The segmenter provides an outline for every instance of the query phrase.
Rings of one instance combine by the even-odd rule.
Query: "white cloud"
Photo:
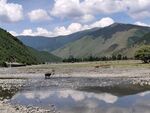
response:
[[[38,27],[35,32],[31,29],[26,29],[19,35],[32,36],[51,36],[52,34],[52,33],[45,29],[40,27]]]
[[[39,27],[35,30],[37,31],[33,31],[32,29],[26,29],[19,35],[23,35],[38,36],[44,36],[51,37],[63,35],[67,35],[80,31],[93,28],[96,27],[105,27],[110,25],[114,23],[114,20],[112,18],[106,17],[104,18],[103,18],[91,24],[84,24],[84,25],[80,23],[72,23],[66,27],[64,26],[62,26],[54,28],[54,30],[50,31],[49,31],[46,29]]]
[[[113,19],[109,17],[105,17],[105,18],[100,19],[102,20],[97,21],[89,26],[91,27],[89,28],[100,27],[105,27],[110,25],[114,23],[114,20]]]
[[[150,11],[141,11],[139,12],[135,12],[129,13],[130,16],[135,19],[142,19],[148,17],[150,17]]]
[[[26,29],[20,34],[23,35],[33,35],[32,29]]]
[[[37,33],[35,33],[36,35],[47,36],[51,35],[52,33],[45,29],[40,27],[37,28]]]
[[[92,20],[94,16],[94,14],[103,13],[114,13],[119,11],[122,10],[124,5],[123,4],[122,5],[120,0],[83,0],[82,2],[78,0],[55,0],[55,3],[53,8],[52,9],[51,13],[53,16],[65,18],[65,17],[69,18],[74,17],[72,18],[79,19]]]
[[[138,21],[134,23],[135,25],[144,26],[150,27],[150,25],[145,23],[143,23],[139,21]]]
[[[53,8],[51,12],[52,15],[56,17],[65,18],[73,19],[78,20],[81,22],[86,23],[91,21],[95,19],[95,17],[91,14],[86,14],[82,8],[79,0],[55,0],[55,3]]]
[[[66,18],[66,17],[69,18],[76,17],[74,18],[81,16],[82,14],[82,9],[81,11],[80,6],[79,2],[80,4],[79,0],[55,0],[55,3],[53,8],[51,12],[52,15],[57,17]]]
[[[148,0],[133,0],[135,1],[128,0],[126,1],[124,0],[124,3],[127,9],[127,14],[130,16],[135,19],[138,19],[150,17],[150,1]]]
[[[81,7],[83,7],[84,12],[87,13],[93,13],[91,14],[98,13],[103,13],[107,14],[119,12],[119,11],[123,10],[124,6],[122,3],[122,1],[118,0],[83,0],[85,1],[81,2]]]
[[[73,33],[87,29],[89,29],[89,26],[87,25],[83,25],[79,23],[71,23],[69,26],[65,27],[66,26],[56,27],[52,32],[54,37],[55,36],[64,35],[68,35]]]
[[[65,28],[63,25],[63,27],[59,27],[55,28],[54,33],[53,31],[54,36],[62,35],[66,35],[76,32],[84,30],[89,29],[96,27],[105,27],[110,25],[114,23],[114,20],[112,18],[106,17],[104,18],[103,18],[91,24],[87,25],[83,25],[79,23],[73,23],[69,25],[69,26]]]
[[[90,14],[85,14],[87,15],[83,15],[82,17],[79,17],[79,20],[84,23],[90,22],[94,20],[96,18],[94,16]]]
[[[68,29],[71,33],[76,32],[82,30],[82,25],[79,23],[73,23],[69,25],[68,28]]]
[[[27,29],[23,30],[23,32],[19,35],[23,35],[36,36],[45,36],[49,37],[63,35],[67,35],[72,33],[75,32],[82,30],[82,25],[78,23],[74,23],[70,24],[67,28],[63,27],[65,26],[57,27],[52,31],[49,31],[46,29],[39,27],[35,30],[37,31],[33,31],[32,29]],[[13,33],[15,32],[10,32]]]
[[[37,21],[50,20],[51,18],[45,10],[41,9],[38,9],[34,10],[28,13],[28,16],[31,21]]]
[[[7,3],[7,0],[0,0],[0,21],[5,22],[15,22],[19,21],[23,19],[23,10],[22,5],[11,3]]]
[[[114,13],[123,12],[127,14],[133,18],[137,18],[135,19],[150,17],[150,0],[81,0],[83,1],[75,0],[55,0],[54,6],[52,9],[51,13],[53,16],[65,18],[76,18],[80,20],[81,19],[87,15],[91,15],[94,16],[97,14],[110,14]]]

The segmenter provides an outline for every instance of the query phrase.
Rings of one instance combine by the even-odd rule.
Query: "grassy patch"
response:
[[[118,68],[116,67],[126,68],[130,68],[134,67],[137,68],[135,67],[140,68],[150,68],[150,64],[144,64],[139,60],[122,60],[124,61],[120,60],[122,61],[102,61],[92,62],[88,62],[72,63],[60,63],[54,64],[54,63],[46,65],[42,65],[32,66],[27,67],[27,68],[32,69],[46,69],[57,68],[55,69],[61,68],[59,69],[66,68],[76,68],[89,67],[93,67],[97,66],[102,67],[112,67],[116,68],[114,67]]]

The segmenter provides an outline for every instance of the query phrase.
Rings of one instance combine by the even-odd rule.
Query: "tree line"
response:
[[[67,58],[63,59],[63,62],[80,62],[93,61],[105,61],[118,60],[126,60],[130,59],[126,56],[124,56],[120,54],[116,55],[113,55],[109,57],[108,56],[96,57],[91,55],[91,56],[83,58],[75,58],[74,56],[70,56]]]
[[[92,56],[92,55],[86,58],[76,58],[72,56],[68,57],[70,58],[63,59],[63,62],[77,62],[92,61],[106,61],[119,60],[123,60],[134,59],[143,61],[143,63],[150,63],[150,45],[145,45],[141,47],[135,52],[134,57],[135,58],[129,58],[126,56],[120,55],[122,54],[113,55],[110,57],[106,56],[98,57]]]

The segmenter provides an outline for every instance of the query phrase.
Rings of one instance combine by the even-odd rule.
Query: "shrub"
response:
[[[6,63],[4,61],[0,61],[0,67],[7,67]]]
[[[135,58],[141,60],[145,63],[150,63],[150,46],[144,46],[142,47],[138,50],[135,52]]]

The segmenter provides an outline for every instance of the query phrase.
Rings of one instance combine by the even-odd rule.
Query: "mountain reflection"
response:
[[[122,97],[118,96],[118,97],[110,93],[101,92],[101,93],[88,92],[82,91],[66,89],[68,90],[59,89],[55,89],[57,90],[42,90],[28,91],[24,91],[19,93],[15,96],[13,97],[12,101],[14,102],[18,101],[21,104],[26,105],[30,104],[37,106],[47,105],[50,104],[54,104],[58,109],[61,113],[149,113],[150,109],[150,92],[144,92],[132,95],[127,95]]]

